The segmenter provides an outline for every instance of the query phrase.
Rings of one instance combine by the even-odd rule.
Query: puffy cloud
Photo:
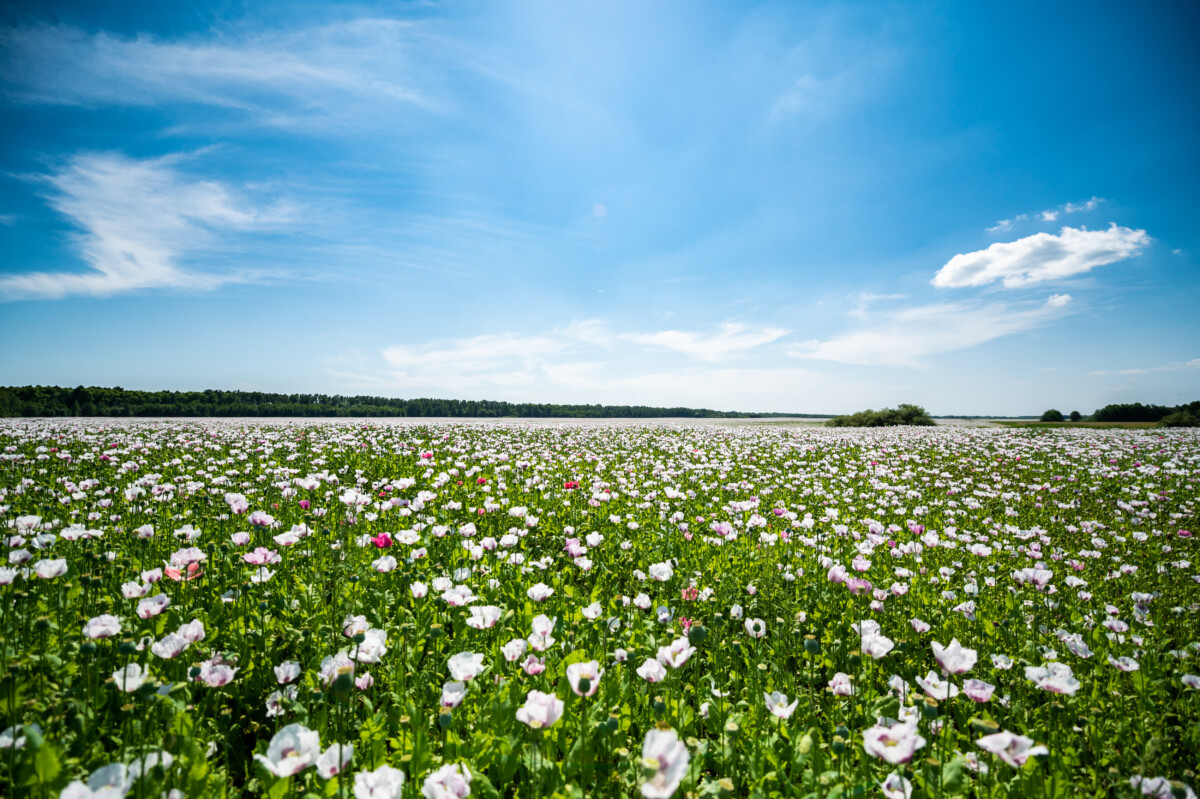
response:
[[[1089,231],[1085,228],[1063,227],[1058,235],[1039,233],[1007,243],[995,243],[984,250],[955,255],[936,274],[931,282],[938,288],[980,286],[1002,281],[1005,288],[1018,288],[1085,273],[1097,267],[1127,259],[1140,253],[1150,240],[1145,231],[1121,227],[1114,223],[1106,230]]]

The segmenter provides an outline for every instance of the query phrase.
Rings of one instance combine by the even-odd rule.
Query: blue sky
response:
[[[935,413],[1024,414],[1134,401],[1174,404],[1200,398],[1200,332],[1196,185],[1200,185],[1200,8],[1192,4],[1066,3],[207,3],[36,3],[0,12],[0,383],[253,390],[695,406],[758,411],[839,412],[915,401]]]

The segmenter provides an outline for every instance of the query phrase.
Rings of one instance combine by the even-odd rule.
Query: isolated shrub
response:
[[[1062,413],[1056,409],[1049,409],[1043,413],[1040,419],[1041,422],[1060,422],[1064,421],[1064,417]]]
[[[906,403],[894,409],[886,408],[877,411],[869,409],[852,414],[834,417],[826,425],[835,427],[859,427],[912,426],[931,426],[936,424],[923,407]]]
[[[1077,422],[1081,421],[1082,417],[1079,411],[1073,410],[1068,417],[1071,422]]]

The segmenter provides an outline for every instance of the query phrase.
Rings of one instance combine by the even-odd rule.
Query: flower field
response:
[[[403,425],[9,421],[0,426],[0,501],[6,546],[0,568],[0,794],[11,796],[531,797],[1194,796],[1200,752],[1200,435],[1186,430],[815,429],[765,425],[479,424]]]

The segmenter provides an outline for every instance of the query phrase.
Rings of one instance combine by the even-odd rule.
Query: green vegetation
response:
[[[886,408],[877,411],[869,409],[849,415],[837,416],[827,422],[830,427],[879,427],[909,425],[926,426],[931,426],[936,423],[923,408],[919,406],[905,403],[894,409]]]
[[[1164,417],[1161,421],[1162,426],[1167,427],[1196,427],[1200,426],[1200,415],[1185,409],[1179,410]]]
[[[286,394],[216,390],[194,391],[139,391],[120,388],[23,386],[0,388],[0,417],[436,417],[533,418],[737,418],[824,417],[816,414],[746,413],[675,407],[580,405],[419,398],[415,399],[314,394]]]
[[[1001,426],[1018,429],[1048,429],[1071,428],[1112,429],[1146,429],[1159,427],[1161,423],[1149,422],[1095,422],[1091,421],[1069,422],[1014,421],[1010,420],[997,420],[993,423]]]
[[[1200,427],[1200,400],[1172,408],[1158,405],[1144,405],[1140,403],[1111,404],[1099,409],[1091,417],[1084,417],[1077,411],[1072,411],[1066,422],[1062,413],[1054,408],[1043,413],[1038,422],[999,422],[1005,426],[1027,428],[1054,426],[1140,429],[1157,426],[1170,427]]]
[[[1090,420],[1100,422],[1158,422],[1175,413],[1187,413],[1193,416],[1200,416],[1200,400],[1187,404],[1174,407],[1175,408],[1157,405],[1144,405],[1140,403],[1111,404],[1099,409],[1092,416]]]

